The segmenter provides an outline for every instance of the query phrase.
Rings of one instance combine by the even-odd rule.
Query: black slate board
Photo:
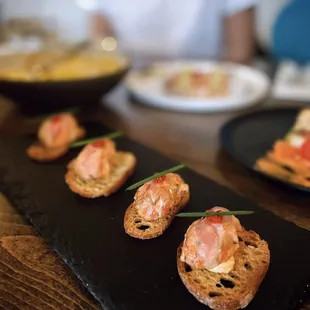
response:
[[[176,219],[164,235],[154,240],[142,241],[134,239],[126,235],[123,229],[123,216],[127,206],[131,203],[134,193],[121,190],[109,199],[103,198],[89,200],[76,196],[67,187],[63,179],[66,169],[66,163],[77,154],[77,150],[72,151],[65,157],[53,163],[47,164],[38,164],[27,159],[24,149],[33,141],[31,137],[0,138],[0,172],[1,188],[18,208],[23,213],[83,282],[88,289],[100,302],[105,310],[120,309],[132,310],[179,309],[207,309],[188,293],[179,278],[176,267],[176,250],[187,228],[194,219]],[[268,241],[271,251],[271,266],[255,298],[249,306],[248,310],[285,310],[289,302],[296,299],[296,288],[300,292],[309,279],[310,269],[309,232],[279,218],[229,190],[185,168],[181,174],[191,187],[191,201],[185,211],[203,211],[215,205],[225,206],[232,210],[247,209],[258,211],[256,215],[241,217],[242,223],[247,229],[253,229]],[[136,172],[127,184],[140,180],[154,172],[168,168],[176,164],[161,155],[126,138],[121,138],[116,141],[119,149],[132,151],[136,154],[138,161]],[[92,136],[108,132],[105,128],[95,124],[88,126],[88,131]]]
[[[310,188],[292,183],[286,180],[278,179],[254,168],[255,162],[260,158],[264,156],[267,152],[271,150],[275,141],[284,137],[295,122],[297,114],[300,110],[300,108],[293,107],[295,108],[276,108],[256,111],[239,116],[231,120],[224,125],[221,131],[221,142],[223,147],[230,155],[250,169],[265,177],[289,187],[310,193]]]

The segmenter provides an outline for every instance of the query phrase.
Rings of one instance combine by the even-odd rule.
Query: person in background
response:
[[[146,55],[155,58],[198,58],[223,60],[246,64],[251,61],[255,51],[254,36],[254,10],[257,0],[172,0],[166,1],[159,0],[76,0],[79,6],[90,12],[92,33],[97,40],[109,36],[117,37],[121,50],[130,55],[142,58]]]

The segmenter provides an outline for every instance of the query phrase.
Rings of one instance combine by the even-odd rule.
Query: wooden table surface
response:
[[[308,196],[286,190],[246,169],[221,150],[218,135],[220,128],[226,121],[242,112],[231,112],[208,114],[194,114],[174,112],[153,109],[140,104],[127,97],[124,89],[120,88],[110,95],[98,110],[90,114],[112,129],[119,129],[124,131],[129,137],[178,161],[183,162],[196,171],[232,189],[236,192],[253,200],[265,208],[288,220],[293,222],[302,227],[310,230],[310,212]],[[0,203],[0,308],[7,309],[92,309],[97,307],[96,303],[83,293],[78,281],[66,267],[35,233],[18,215],[15,209],[2,197]],[[35,125],[29,125],[16,110],[12,109],[3,120],[0,129],[2,135],[22,134],[35,131]],[[251,110],[272,106],[291,106],[295,103],[269,100]],[[35,248],[37,252],[29,251],[29,247]]]

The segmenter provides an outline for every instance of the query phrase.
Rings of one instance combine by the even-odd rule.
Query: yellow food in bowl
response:
[[[8,58],[3,57],[0,60],[0,79],[4,80],[30,82],[41,81],[63,81],[70,80],[89,79],[112,74],[124,69],[127,65],[125,60],[120,56],[109,54],[80,54],[65,60],[58,62],[51,66],[46,70],[42,71],[42,66],[52,60],[57,56],[55,53],[42,52],[34,54],[9,56]]]

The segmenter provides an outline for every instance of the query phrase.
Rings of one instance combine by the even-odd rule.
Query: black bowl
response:
[[[115,87],[124,77],[128,71],[128,66],[115,73],[95,78],[74,80],[62,81],[31,82],[0,80],[0,94],[16,103],[23,114],[32,115],[56,111],[78,106],[80,107],[93,106],[99,104],[101,98]]]

